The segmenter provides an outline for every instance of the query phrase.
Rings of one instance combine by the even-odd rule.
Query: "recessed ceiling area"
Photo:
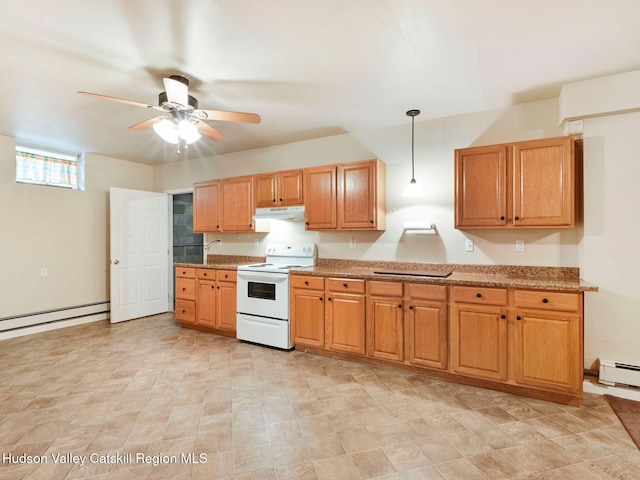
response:
[[[265,147],[332,135],[406,124],[406,110],[421,109],[421,121],[558,96],[563,83],[638,69],[640,65],[639,1],[624,0],[608,3],[597,0],[576,0],[528,2],[443,0],[325,0],[319,3],[290,0],[138,0],[134,1],[26,0],[2,3],[0,29],[3,107],[0,116],[0,133],[29,144],[94,153],[153,165]],[[189,79],[189,93],[197,98],[200,108],[258,113],[263,121],[259,124],[209,122],[227,138],[219,143],[203,137],[178,157],[174,146],[162,141],[152,130],[132,131],[127,128],[155,115],[153,111],[81,96],[76,91],[86,91],[157,105],[165,76],[182,75]]]

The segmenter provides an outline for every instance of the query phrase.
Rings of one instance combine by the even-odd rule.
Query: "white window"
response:
[[[16,150],[16,181],[20,183],[47,185],[80,190],[84,190],[84,156],[80,154],[67,153],[17,145]]]

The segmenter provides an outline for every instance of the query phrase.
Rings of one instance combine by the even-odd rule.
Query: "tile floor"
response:
[[[580,409],[451,383],[416,375],[294,352],[283,352],[177,327],[170,313],[114,325],[98,322],[0,342],[0,449],[2,456],[0,479],[296,479],[541,479],[640,479],[640,454],[602,396],[587,393]]]

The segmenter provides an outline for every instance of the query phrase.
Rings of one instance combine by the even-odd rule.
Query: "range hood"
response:
[[[302,221],[304,220],[305,212],[305,206],[287,206],[285,207],[279,207],[257,208],[253,217],[254,220],[279,220]]]

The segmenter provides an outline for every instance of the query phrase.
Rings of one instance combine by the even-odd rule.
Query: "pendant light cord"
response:
[[[416,179],[415,178],[414,167],[414,124],[415,116],[412,116],[412,142],[411,146],[412,166],[412,180]]]

